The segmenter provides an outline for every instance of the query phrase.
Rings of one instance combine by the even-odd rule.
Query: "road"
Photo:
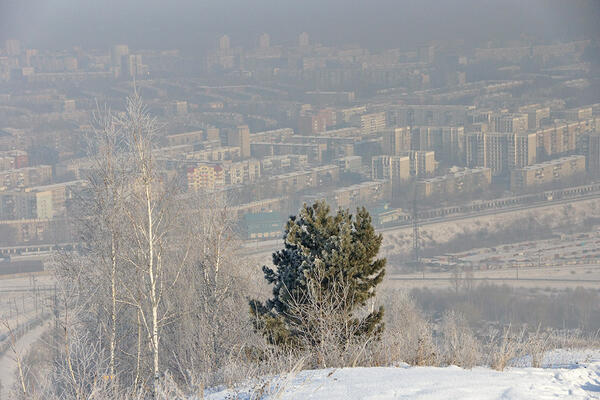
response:
[[[581,287],[592,289],[600,289],[600,265],[594,264],[586,264],[584,265],[571,265],[547,267],[510,268],[483,270],[474,270],[471,276],[464,274],[454,275],[450,272],[433,272],[429,271],[406,274],[389,274],[384,283],[385,287],[395,289],[432,288],[443,288],[454,287],[459,284],[471,283],[477,285],[486,283],[516,287],[561,289]]]
[[[43,318],[44,312],[48,315],[54,288],[53,277],[48,275],[21,275],[0,279],[0,349],[11,340],[6,323],[13,330],[32,322],[38,318]],[[0,353],[0,381],[2,385],[0,392],[0,399],[8,399],[8,392],[15,382],[17,367],[14,351],[9,347],[4,353]],[[41,336],[49,323],[45,322],[29,331],[18,337],[15,344],[16,350],[20,357],[24,356],[31,347]]]
[[[46,322],[28,332],[17,340],[14,351],[12,349],[8,349],[5,353],[0,355],[0,382],[2,386],[0,389],[0,399],[10,399],[9,395],[11,390],[17,381],[18,367],[16,355],[17,355],[21,358],[25,356],[29,350],[34,344],[51,325],[51,322],[46,321]]]

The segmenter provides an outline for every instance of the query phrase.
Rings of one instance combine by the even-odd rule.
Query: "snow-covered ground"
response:
[[[242,400],[257,399],[310,399],[323,400],[362,399],[377,400],[400,399],[430,400],[459,399],[486,400],[496,399],[500,400],[589,399],[600,399],[600,350],[590,351],[557,351],[549,353],[544,360],[544,368],[513,367],[501,372],[482,367],[466,370],[453,366],[443,368],[402,366],[395,368],[354,368],[302,371],[295,374],[263,381],[237,390],[225,390],[210,394],[204,398],[212,400],[238,399]]]

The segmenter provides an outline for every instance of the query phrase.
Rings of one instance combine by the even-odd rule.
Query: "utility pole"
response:
[[[415,194],[413,199],[412,216],[413,238],[413,251],[415,266],[418,267],[422,267],[420,261],[420,235],[419,231],[418,208],[417,203],[416,186],[415,189]],[[424,268],[422,268],[422,276],[424,280]]]
[[[417,194],[416,175],[413,179],[414,184],[414,188],[412,210],[413,243],[413,249],[414,261],[416,268],[421,267],[420,258],[420,241],[418,213],[418,209],[417,200],[418,196]],[[414,119],[414,111],[412,108],[407,111],[407,123],[409,127],[409,131],[412,138]],[[424,280],[424,268],[422,268],[422,276]]]

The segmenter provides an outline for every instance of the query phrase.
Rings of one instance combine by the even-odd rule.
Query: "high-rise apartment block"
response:
[[[434,151],[436,155],[436,159],[451,164],[462,164],[464,161],[464,148],[465,138],[464,127],[442,126],[412,126],[412,150],[425,150]]]
[[[584,134],[596,131],[597,125],[597,118],[591,118],[578,121],[555,121],[553,125],[545,127],[536,131],[537,138],[538,160],[546,160],[558,155],[571,153],[582,147]]]
[[[229,146],[235,146],[240,148],[240,155],[241,159],[245,159],[251,157],[250,134],[248,125],[241,125],[236,128],[229,131],[227,141]]]
[[[490,168],[493,176],[498,176],[507,173],[509,165],[509,145],[512,134],[508,133],[491,132],[487,132],[483,135],[484,159],[484,167]]]
[[[551,112],[549,107],[543,107],[537,104],[533,104],[535,105],[530,105],[519,108],[519,112],[527,114],[528,118],[528,130],[535,130],[540,128],[542,124],[549,122]]]
[[[490,125],[491,129],[495,132],[502,133],[513,133],[526,132],[528,129],[529,123],[528,114],[509,114],[501,113],[497,114],[495,113],[490,116]]]
[[[403,156],[397,155],[393,156],[385,155],[377,156],[372,158],[371,167],[372,165],[371,172],[372,179],[381,179],[390,180],[394,182],[409,180],[411,175],[411,162],[410,157],[405,155]]]
[[[506,175],[510,170],[533,164],[537,161],[537,151],[536,134],[524,132],[520,133],[482,132],[473,132],[465,135],[465,164],[469,167],[483,167],[490,168],[493,176]]]
[[[390,128],[383,131],[382,140],[382,153],[389,155],[399,155],[404,152],[411,151],[411,131],[409,127],[398,127],[396,128]]]
[[[298,118],[298,133],[302,135],[311,135],[319,133],[326,131],[327,125],[327,120],[322,114],[309,114],[303,115]]]
[[[140,54],[129,54],[122,57],[121,68],[121,74],[127,77],[132,78],[136,77],[144,73],[142,59],[142,57]]]
[[[219,48],[219,50],[224,51],[226,51],[230,49],[230,39],[228,35],[224,35],[220,37],[218,42]]]
[[[585,140],[586,140],[585,152],[586,160],[586,168],[589,174],[595,177],[600,176],[600,132],[593,132],[586,136]]]
[[[470,168],[473,168],[479,166],[483,166],[485,162],[484,142],[483,138],[484,134],[483,132],[470,132],[465,135],[465,165]]]
[[[115,76],[119,76],[122,74],[123,62],[123,58],[129,54],[129,50],[128,46],[123,44],[112,46],[111,51],[111,63]]]
[[[7,39],[5,42],[5,47],[6,55],[11,56],[16,56],[20,55],[21,51],[21,45],[19,40],[13,39]]]
[[[586,107],[582,107],[564,110],[560,115],[563,118],[569,121],[578,121],[592,118],[593,114],[593,107],[590,106]]]
[[[537,135],[532,132],[529,133],[526,132],[522,133],[517,133],[509,137],[509,169],[520,168],[536,163],[537,153]]]
[[[270,46],[270,36],[266,33],[264,33],[260,35],[259,40],[259,48],[264,49],[268,49]]]
[[[437,163],[435,159],[435,152],[429,151],[414,150],[408,153],[410,161],[410,167],[411,175],[418,178],[424,178],[433,176],[437,167]]]
[[[308,33],[304,32],[303,32],[299,35],[298,40],[298,45],[301,47],[305,47],[309,46],[309,37]]]

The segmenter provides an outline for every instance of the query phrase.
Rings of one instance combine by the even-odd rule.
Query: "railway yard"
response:
[[[420,287],[445,287],[457,285],[459,280],[471,284],[505,284],[513,286],[558,289],[581,287],[600,289],[600,229],[584,233],[560,234],[551,239],[525,242],[473,249],[463,252],[422,259],[422,266],[414,273],[390,274],[387,284],[392,287],[405,287],[409,288]]]

